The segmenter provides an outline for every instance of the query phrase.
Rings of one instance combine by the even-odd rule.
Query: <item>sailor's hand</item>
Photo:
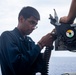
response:
[[[41,38],[41,39],[38,43],[38,45],[42,48],[45,46],[51,46],[53,44],[54,38],[52,33],[54,33],[54,29],[51,33],[49,33]]]
[[[59,22],[61,23],[72,24],[73,22],[73,20],[71,20],[67,17],[69,16],[63,16],[65,17],[61,17]]]
[[[67,23],[68,21],[67,16],[62,17],[60,19],[60,23]]]

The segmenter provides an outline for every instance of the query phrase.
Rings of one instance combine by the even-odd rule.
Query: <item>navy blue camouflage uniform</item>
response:
[[[24,38],[23,37],[17,28],[15,28],[15,29],[11,31],[7,31],[3,32],[1,36],[0,47],[1,62],[1,65],[2,75],[35,75],[35,72],[40,71],[42,71],[40,70],[44,68],[42,67],[45,63],[44,61],[43,63],[42,53],[40,53],[41,51],[40,47],[34,43],[34,42],[31,38],[27,36]]]

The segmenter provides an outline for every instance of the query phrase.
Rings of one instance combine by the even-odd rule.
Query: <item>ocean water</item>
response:
[[[53,57],[50,59],[49,66],[49,75],[60,75],[66,72],[74,73],[72,72],[76,73],[76,57]],[[76,75],[75,73],[74,75]]]
[[[60,75],[66,72],[75,72],[76,73],[76,57],[51,57],[49,63],[49,70],[48,68],[49,72],[48,70],[48,75]],[[0,75],[2,75],[1,72],[1,67],[0,70]],[[40,75],[40,73],[36,74],[39,75]],[[76,75],[76,74],[75,74],[75,75]]]

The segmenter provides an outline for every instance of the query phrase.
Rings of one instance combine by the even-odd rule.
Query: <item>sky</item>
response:
[[[34,31],[30,36],[31,36],[33,40],[37,43],[41,38],[43,36],[50,32],[54,29],[54,26],[50,24],[49,16],[51,13],[54,17],[54,13],[53,9],[55,9],[59,17],[59,18],[63,16],[66,16],[68,14],[71,3],[72,0],[0,0],[0,36],[1,34],[1,33],[7,30],[11,30],[15,28],[17,26],[18,22],[18,14],[22,8],[22,7],[27,6],[31,6],[35,8],[39,11],[41,18],[41,19],[38,24],[38,28],[35,30]],[[67,51],[57,51],[53,50],[52,52],[52,56],[69,56],[67,57],[72,56],[76,56],[76,53],[71,52]]]

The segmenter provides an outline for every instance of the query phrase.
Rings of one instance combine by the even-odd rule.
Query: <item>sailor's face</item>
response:
[[[22,26],[23,24],[23,32],[25,35],[29,35],[31,33],[33,33],[31,32],[37,28],[38,20],[32,16],[30,18],[24,19]]]

